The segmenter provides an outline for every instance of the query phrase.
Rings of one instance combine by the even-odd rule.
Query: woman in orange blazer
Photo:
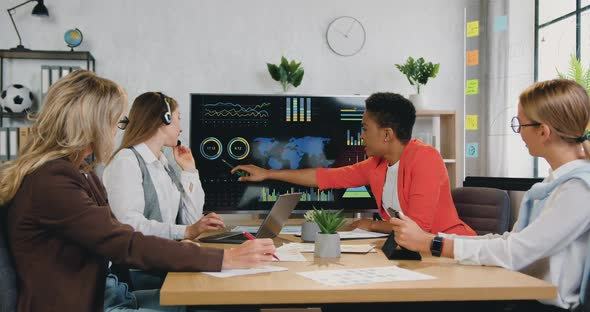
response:
[[[411,139],[412,130],[416,117],[416,112],[412,103],[399,94],[391,93],[375,93],[366,99],[366,109],[363,119],[363,130],[362,137],[368,159],[353,165],[336,168],[315,168],[292,170],[266,170],[253,165],[241,165],[232,169],[232,174],[241,169],[251,175],[241,177],[239,181],[262,181],[268,179],[278,180],[322,189],[347,188],[370,185],[379,209],[379,213],[387,221],[373,221],[369,219],[362,219],[355,222],[353,226],[367,230],[389,233],[393,230],[392,225],[387,222],[390,218],[385,209],[390,208],[401,211],[412,219],[425,231],[432,233],[447,233],[463,235],[477,235],[474,231],[459,218],[450,193],[449,178],[441,156],[436,149],[418,140]]]

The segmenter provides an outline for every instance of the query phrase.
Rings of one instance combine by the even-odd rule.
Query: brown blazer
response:
[[[112,214],[107,202],[106,191],[95,174],[91,173],[86,175],[64,158],[47,163],[32,173],[26,176],[14,199],[8,206],[7,226],[9,241],[16,268],[19,288],[18,311],[103,311],[105,281],[108,260],[146,270],[187,271],[220,271],[223,258],[223,250],[200,247],[193,244],[164,239],[135,232],[131,226],[119,223]]]

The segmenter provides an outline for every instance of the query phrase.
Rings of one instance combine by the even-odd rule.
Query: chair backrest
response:
[[[15,268],[14,267],[12,257],[9,250],[6,237],[6,207],[0,206],[0,312],[13,312],[17,310],[17,289]]]
[[[590,312],[590,274],[587,270],[590,268],[587,268],[589,261],[587,258],[585,262],[584,274],[582,278],[585,279],[585,286],[584,284],[584,279],[580,291],[580,304],[576,308],[571,311],[576,312]],[[590,257],[588,253],[586,257]]]
[[[490,233],[502,233],[509,230],[510,216],[510,200],[507,191],[493,188],[477,187],[460,187],[452,190],[452,197],[458,213],[459,217],[480,235],[484,235]]]

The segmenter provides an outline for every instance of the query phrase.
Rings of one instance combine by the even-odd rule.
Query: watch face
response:
[[[364,45],[366,38],[365,30],[362,24],[355,18],[347,16],[343,16],[332,21],[327,30],[326,36],[329,47],[337,54],[344,56],[350,56],[354,55],[360,51]]]
[[[431,245],[431,252],[433,256],[440,256],[442,251],[443,243],[443,238],[438,236],[437,236],[432,240]]]

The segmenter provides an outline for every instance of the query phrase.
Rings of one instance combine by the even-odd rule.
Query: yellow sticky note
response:
[[[467,51],[467,65],[470,66],[478,65],[479,61],[479,50],[469,50],[471,51]]]
[[[478,79],[472,79],[466,81],[466,95],[473,95],[478,94],[478,88],[479,86]]]
[[[478,130],[478,115],[466,115],[465,126],[466,130]]]
[[[472,21],[467,23],[467,37],[477,37],[479,34],[479,21]]]

